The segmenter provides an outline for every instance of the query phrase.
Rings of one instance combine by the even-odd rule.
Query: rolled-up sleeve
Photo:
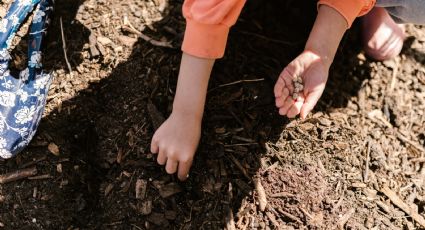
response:
[[[245,3],[246,0],[185,0],[183,7],[183,14],[186,19],[186,29],[182,46],[182,51],[191,55],[204,58],[212,58],[214,59],[223,57],[227,41],[229,31],[231,26],[235,24]]]
[[[373,7],[375,4],[376,0],[320,0],[318,3],[319,7],[321,5],[326,5],[333,8],[339,12],[345,19],[347,23],[348,28],[350,28],[352,24],[357,17],[362,16],[369,12]]]

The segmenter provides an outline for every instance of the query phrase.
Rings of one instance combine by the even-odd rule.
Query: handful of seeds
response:
[[[301,92],[302,92],[304,88],[303,81],[301,77],[299,76],[297,76],[297,77],[293,79],[294,90],[292,96],[293,99],[296,100],[299,98],[300,91]]]

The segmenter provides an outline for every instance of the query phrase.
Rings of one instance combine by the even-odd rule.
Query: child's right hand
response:
[[[310,51],[305,51],[292,61],[281,73],[274,87],[275,100],[280,115],[285,115],[290,118],[292,118],[299,114],[303,120],[314,107],[321,96],[325,87],[327,81],[330,64],[326,61],[322,60],[320,56]],[[292,96],[294,90],[293,81],[298,75],[303,79],[304,89],[299,95],[298,99],[294,100]]]
[[[202,120],[190,114],[186,114],[179,112],[173,112],[169,118],[163,123],[155,133],[152,139],[151,148],[151,153],[158,154],[157,161],[160,165],[166,165],[165,168],[167,173],[172,174],[177,173],[179,179],[183,181],[187,179],[188,175],[200,138]]]

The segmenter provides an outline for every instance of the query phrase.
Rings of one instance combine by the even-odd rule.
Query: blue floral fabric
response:
[[[46,102],[47,93],[52,79],[52,74],[43,72],[41,61],[42,56],[41,49],[43,37],[46,33],[47,26],[50,22],[49,17],[53,9],[53,0],[15,0],[11,5],[5,17],[0,20],[0,158],[10,158],[24,149],[29,143],[35,134],[43,113]],[[28,38],[29,42],[28,55],[28,66],[23,70],[15,74],[9,68],[9,64],[11,57],[8,50],[17,31],[28,16],[35,10],[32,21]]]

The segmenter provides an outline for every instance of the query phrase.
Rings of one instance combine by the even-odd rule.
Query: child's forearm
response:
[[[320,56],[325,64],[330,65],[332,62],[340,42],[345,32],[347,27],[347,23],[345,19],[339,12],[332,8],[326,5],[321,5],[319,8],[317,17],[310,35],[306,45],[305,49],[313,52]]]
[[[199,58],[183,52],[177,86],[176,93],[173,105],[173,112],[177,112],[182,114],[186,114],[200,118],[202,118],[205,102],[207,91],[208,83],[212,69],[215,59],[209,59]]]

